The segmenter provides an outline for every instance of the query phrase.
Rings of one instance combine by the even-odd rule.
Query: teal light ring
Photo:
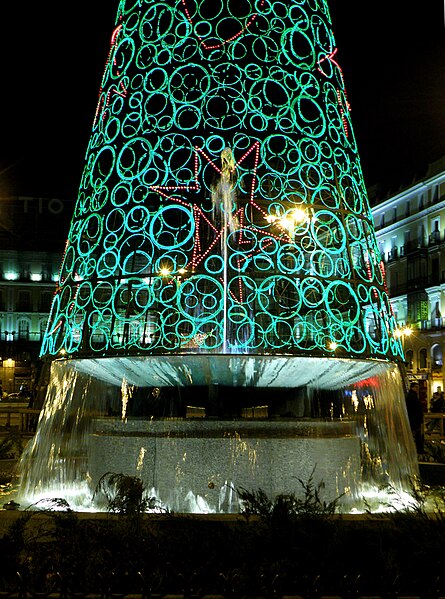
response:
[[[126,217],[126,229],[131,233],[136,233],[142,230],[147,226],[150,219],[150,213],[147,207],[139,205],[135,206],[128,211]]]
[[[253,266],[257,271],[262,272],[266,272],[270,270],[274,267],[274,260],[269,255],[265,254],[260,254],[253,257]]]
[[[311,233],[318,247],[322,250],[332,254],[343,254],[346,247],[346,233],[343,224],[338,216],[335,214],[326,210],[318,210],[311,221]],[[330,241],[327,245],[323,241],[324,236],[328,236]]]
[[[90,204],[90,208],[92,212],[98,212],[102,210],[109,200],[109,193],[107,187],[102,187],[94,191],[91,198]]]
[[[95,189],[104,185],[112,174],[115,162],[115,149],[111,146],[103,146],[94,157],[91,167],[89,170],[89,183]]]
[[[202,329],[198,329],[197,334],[202,336],[202,340],[199,347],[204,350],[210,351],[220,349],[222,344],[222,326],[220,322],[213,321],[206,324],[205,329],[201,324]],[[211,327],[209,329],[206,327]]]
[[[351,279],[352,274],[349,262],[345,257],[338,257],[335,261],[335,269],[334,276],[343,279]]]
[[[82,280],[88,279],[93,276],[96,270],[97,264],[97,260],[95,256],[88,255],[84,258],[79,260],[76,264],[76,271],[77,279]]]
[[[251,348],[255,338],[255,331],[251,324],[244,322],[238,326],[234,329],[234,333],[235,341],[230,344],[235,348],[246,350]]]
[[[114,290],[112,283],[107,281],[102,281],[92,290],[91,297],[91,304],[95,310],[102,311],[110,305],[113,300],[113,296]]]
[[[228,317],[230,321],[235,325],[239,325],[248,323],[252,323],[251,315],[249,317],[248,311],[245,306],[239,304],[235,304],[230,306],[228,310]]]
[[[324,278],[333,276],[337,265],[337,260],[334,261],[330,255],[324,251],[320,250],[316,250],[311,256],[310,259],[311,269],[315,275]]]
[[[158,4],[149,8],[139,20],[137,24],[140,38],[142,42],[150,42],[150,38],[157,38],[160,40],[164,39],[168,35],[169,35],[175,24],[175,13],[174,9],[167,6]],[[152,24],[156,23],[161,18],[165,28],[161,31],[159,27],[153,28]]]
[[[286,348],[290,346],[290,340],[292,332],[292,324],[287,322],[273,320],[265,331],[265,337],[269,346],[270,346],[272,350],[278,350]]]
[[[286,244],[281,247],[277,253],[276,261],[277,267],[281,272],[288,274],[299,274],[304,270],[305,258],[303,251],[299,247]]]
[[[121,127],[121,133],[124,139],[131,139],[138,134],[141,128],[142,120],[141,116],[138,112],[134,112],[127,115],[124,120]]]
[[[313,277],[307,277],[301,281],[300,288],[300,293],[302,297],[304,305],[308,308],[315,309],[322,305],[325,300],[324,295],[325,291],[322,282],[317,279]]]
[[[188,241],[192,239],[195,231],[195,223],[191,209],[187,207],[179,205],[168,205],[163,207],[152,217],[149,228],[149,234],[156,247],[162,250],[170,250],[172,246],[178,248],[184,246]],[[165,220],[170,218],[172,212],[171,222],[174,222],[175,216],[180,220],[181,216],[186,219],[185,224],[189,225],[187,230],[184,225],[181,234],[184,234],[183,239],[177,239],[178,232],[173,225],[169,225]],[[162,235],[168,235],[168,244],[159,240]]]

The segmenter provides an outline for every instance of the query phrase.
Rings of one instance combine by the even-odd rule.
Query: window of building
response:
[[[439,219],[437,219],[432,222],[432,231],[430,237],[430,242],[433,243],[438,243],[441,241],[440,240]]]
[[[426,348],[422,348],[419,352],[419,368],[422,369],[426,369],[427,367],[427,352]]]
[[[19,340],[29,340],[29,327],[30,329],[29,321],[24,319],[22,319],[18,322],[19,336]]]
[[[20,278],[25,279],[29,279],[31,274],[31,267],[30,263],[22,263],[20,266]]]
[[[51,281],[52,279],[52,267],[51,263],[43,263],[42,266],[42,280],[45,281]]]
[[[40,298],[40,311],[43,312],[49,312],[51,307],[52,293],[48,291],[42,291]]]
[[[441,345],[437,344],[432,347],[432,362],[433,368],[441,368],[443,365],[443,354]]]
[[[425,245],[426,238],[425,233],[425,228],[423,223],[422,223],[418,225],[417,230],[418,243],[419,247],[424,247]]]
[[[441,323],[441,314],[439,301],[436,301],[431,314],[431,322],[433,327],[440,327]]]
[[[20,312],[27,312],[31,311],[31,295],[30,291],[20,290],[18,292],[17,299],[17,303],[16,310]]]
[[[429,283],[429,284],[433,285],[437,285],[440,284],[440,272],[439,257],[435,256],[431,258],[431,277]]]
[[[412,350],[408,350],[405,354],[405,359],[406,365],[408,369],[413,369],[413,352]]]
[[[410,201],[408,201],[406,202],[405,211],[405,215],[406,217],[410,216]]]

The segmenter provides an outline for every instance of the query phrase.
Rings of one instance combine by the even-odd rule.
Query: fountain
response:
[[[23,457],[20,494],[21,504],[52,496],[65,497],[75,509],[99,509],[92,499],[97,483],[107,471],[139,476],[159,506],[186,512],[239,512],[239,489],[262,489],[271,496],[302,491],[300,481],[323,483],[323,499],[337,499],[344,511],[361,510],[367,501],[382,507],[389,499],[378,489],[390,487],[399,500],[408,495],[419,470],[404,403],[401,347],[385,284],[384,267],[376,242],[326,0],[299,0],[289,5],[272,0],[120,1],[77,200],[41,354],[51,365],[51,379],[37,432]]]

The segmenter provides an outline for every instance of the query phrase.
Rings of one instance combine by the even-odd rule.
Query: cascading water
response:
[[[409,499],[409,491],[418,474],[412,437],[406,422],[406,412],[399,370],[395,365],[382,364],[375,375],[335,389],[320,388],[319,380],[305,387],[244,387],[247,400],[238,403],[244,407],[230,417],[212,418],[212,394],[201,387],[162,387],[163,398],[149,388],[134,389],[130,392],[127,380],[119,387],[83,374],[65,360],[52,363],[51,383],[36,435],[22,458],[19,502],[27,506],[45,498],[63,497],[75,510],[100,510],[104,507],[93,502],[93,495],[100,478],[109,471],[141,477],[150,496],[157,498],[157,505],[177,512],[230,513],[240,511],[239,489],[255,490],[261,488],[272,497],[280,493],[303,493],[299,480],[323,483],[322,498],[331,501],[340,496],[339,508],[345,512],[392,509]],[[169,414],[161,417],[157,411],[160,404],[170,406]],[[179,405],[184,395],[194,406]],[[347,365],[331,365],[347,372]],[[200,405],[202,412],[197,414],[195,405]],[[177,416],[185,408],[185,417]]]

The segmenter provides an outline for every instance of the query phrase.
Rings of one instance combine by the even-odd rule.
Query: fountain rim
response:
[[[304,386],[322,389],[345,387],[381,374],[389,370],[400,368],[400,363],[387,359],[302,356],[291,354],[272,355],[262,354],[225,354],[183,353],[183,354],[131,356],[108,356],[76,358],[56,358],[52,362],[63,367],[71,368],[84,375],[88,375],[116,386],[121,386],[124,378],[128,384],[144,387],[221,385],[231,387],[285,387],[295,388]]]

